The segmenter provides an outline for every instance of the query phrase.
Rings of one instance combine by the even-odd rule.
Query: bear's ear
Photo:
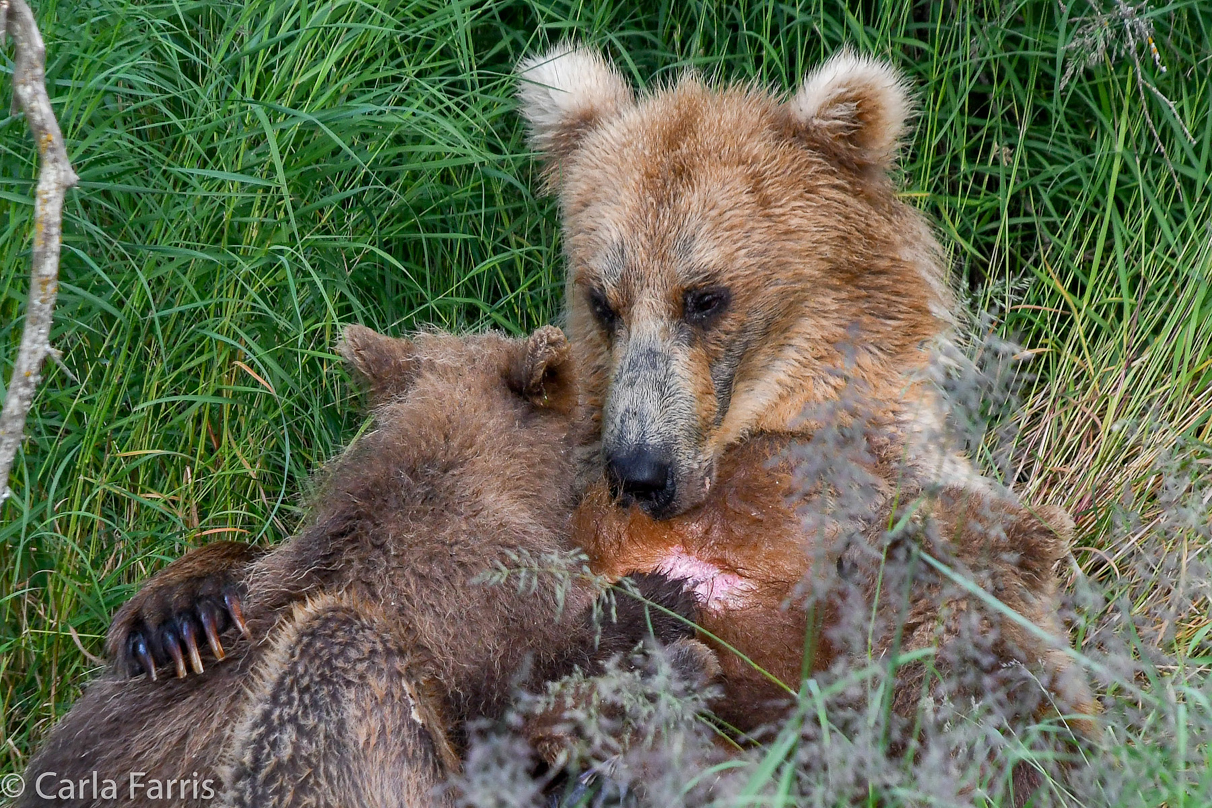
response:
[[[344,359],[350,370],[367,389],[372,406],[377,406],[393,397],[407,392],[415,377],[418,366],[412,341],[405,339],[388,337],[363,326],[353,324],[345,327],[343,334],[337,345],[337,351]]]
[[[912,105],[906,82],[900,73],[889,63],[843,50],[806,77],[800,89],[787,105],[795,131],[831,156],[859,170],[885,172],[892,166],[901,137],[905,131]]]
[[[544,326],[528,336],[523,348],[509,370],[508,381],[510,388],[536,406],[566,414],[571,413],[575,406],[577,393],[573,368],[571,347],[563,332],[555,326]]]
[[[567,43],[555,47],[541,55],[526,58],[518,65],[520,109],[529,124],[532,147],[545,155],[551,167],[556,167],[573,152],[582,138],[601,123],[632,106],[634,102],[631,88],[618,71],[595,50]]]

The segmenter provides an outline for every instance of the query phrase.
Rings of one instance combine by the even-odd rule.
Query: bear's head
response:
[[[575,447],[583,442],[570,347],[562,331],[552,326],[542,327],[525,339],[512,339],[493,333],[463,336],[424,331],[406,339],[388,337],[358,325],[347,326],[338,348],[354,376],[362,383],[374,415],[374,429],[356,441],[343,462],[364,465],[362,474],[345,474],[346,478],[373,482],[402,468],[427,469],[449,484],[464,487],[474,496],[486,496],[485,491],[497,491],[502,502],[526,503],[529,512],[543,512],[553,526],[565,525],[575,491]]]
[[[717,462],[726,448],[756,433],[802,433],[812,426],[801,417],[807,407],[833,399],[847,380],[857,380],[888,422],[909,419],[925,395],[914,377],[927,364],[930,343],[949,329],[952,309],[940,248],[920,214],[899,200],[889,175],[911,108],[905,82],[890,65],[843,51],[806,78],[792,98],[781,99],[751,86],[711,87],[692,74],[640,98],[596,51],[565,45],[520,64],[520,100],[536,148],[546,158],[548,181],[561,200],[567,261],[567,324],[589,411],[599,413],[602,462],[617,491],[658,519],[678,514],[701,502],[713,484]]]

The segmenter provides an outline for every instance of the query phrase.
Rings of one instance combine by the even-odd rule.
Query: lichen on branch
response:
[[[45,85],[45,49],[31,9],[23,0],[0,0],[0,45],[7,34],[14,42],[14,106],[23,112],[38,147],[40,168],[35,197],[35,213],[30,288],[23,333],[0,416],[0,503],[10,494],[8,482],[13,462],[23,437],[25,421],[39,381],[42,364],[50,352],[49,335],[58,288],[58,271],[61,241],[62,210],[67,189],[75,185],[78,179],[69,161],[61,131],[52,109]]]

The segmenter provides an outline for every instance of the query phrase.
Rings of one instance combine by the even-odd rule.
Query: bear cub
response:
[[[580,670],[592,675],[613,655],[630,650],[651,634],[708,671],[713,661],[687,623],[626,596],[600,609],[601,585],[580,572],[569,530],[575,499],[576,396],[568,343],[558,328],[545,327],[523,341],[488,334],[462,338],[430,332],[404,341],[351,325],[339,350],[368,389],[374,425],[328,468],[306,525],[295,537],[265,553],[227,541],[196,549],[155,576],[117,615],[107,643],[116,661],[58,724],[26,773],[32,787],[18,805],[41,805],[48,790],[64,805],[351,805],[448,805],[456,798],[442,783],[458,769],[468,721],[503,715],[515,686],[533,687]],[[696,609],[680,584],[652,575],[638,581],[642,594],[690,620]],[[485,575],[529,568],[533,586],[485,584]],[[63,788],[98,772],[101,788]],[[204,669],[205,646],[226,663]]]

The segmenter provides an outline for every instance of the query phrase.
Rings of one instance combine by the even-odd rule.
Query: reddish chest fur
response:
[[[704,640],[717,650],[724,676],[725,695],[714,707],[719,716],[735,726],[749,729],[778,715],[787,692],[755,669],[755,665],[795,691],[805,669],[818,670],[832,662],[834,651],[823,638],[808,644],[809,623],[798,588],[807,577],[817,551],[794,509],[795,485],[789,463],[782,456],[785,440],[756,438],[728,452],[722,460],[715,485],[703,504],[669,520],[655,521],[635,507],[621,508],[613,501],[603,480],[592,486],[574,516],[574,538],[586,551],[596,572],[617,578],[635,572],[660,572],[687,579],[705,607],[700,621]],[[805,646],[814,648],[813,658],[805,665]]]

